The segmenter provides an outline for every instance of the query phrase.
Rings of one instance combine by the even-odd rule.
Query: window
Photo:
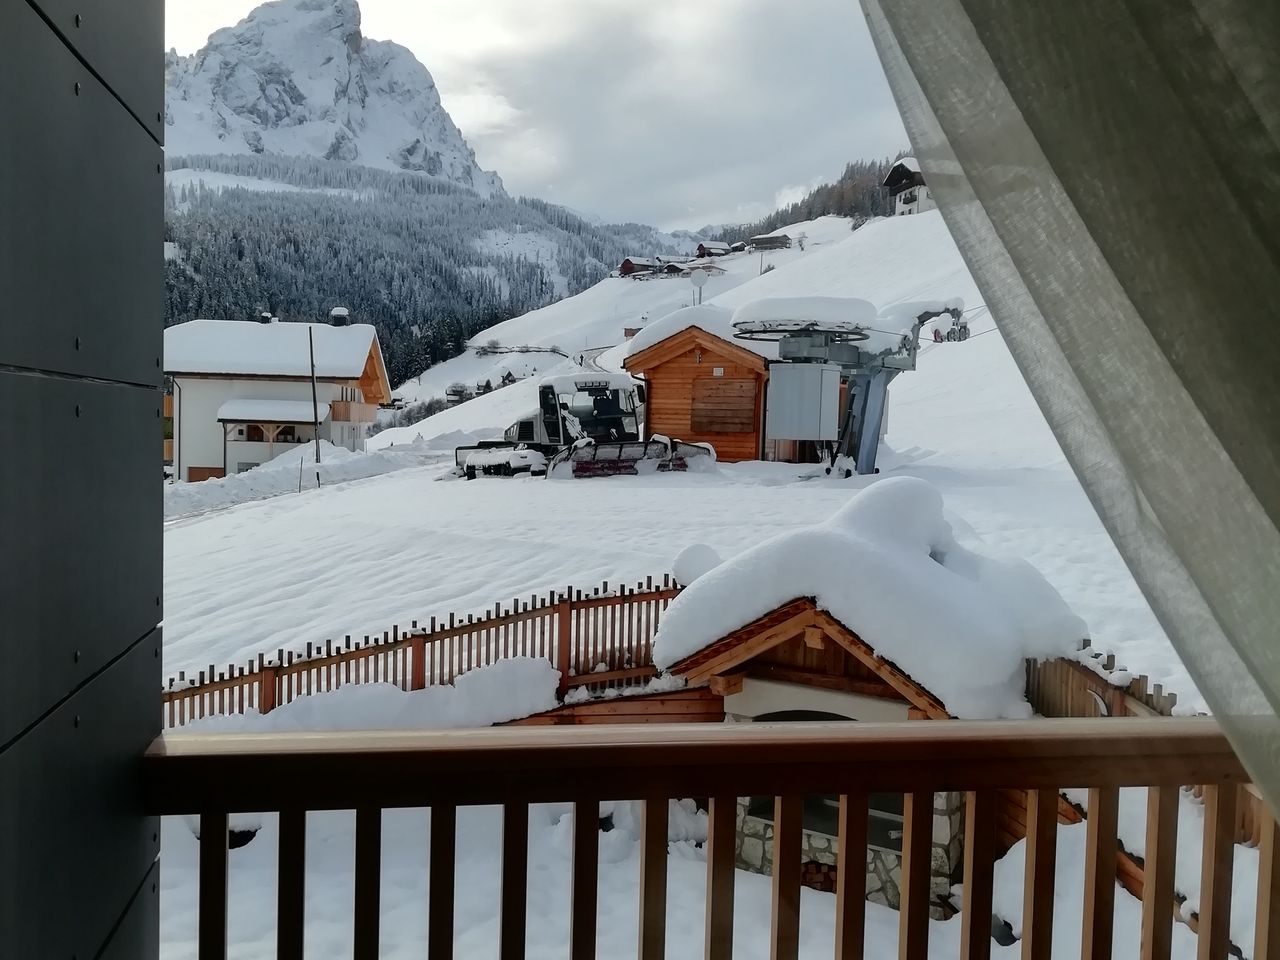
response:
[[[246,439],[249,442],[265,442],[266,438],[263,428],[257,424],[250,424],[245,427]]]

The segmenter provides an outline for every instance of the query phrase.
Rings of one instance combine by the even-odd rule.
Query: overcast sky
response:
[[[908,144],[856,0],[699,0],[687,3],[642,3],[601,0],[361,0],[365,37],[394,40],[412,50],[434,75],[445,106],[476,152],[481,167],[498,171],[510,193],[536,196],[611,220],[636,220],[668,228],[748,221],[800,197],[815,184],[833,179],[850,159],[889,155]],[[258,5],[251,0],[166,0],[166,45],[186,54],[198,49],[213,30],[233,24]]]

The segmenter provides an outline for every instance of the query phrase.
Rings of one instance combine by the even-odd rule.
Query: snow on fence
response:
[[[1147,676],[1133,674],[1123,666],[1118,666],[1113,654],[1104,655],[1093,649],[1086,638],[1075,660],[1028,661],[1027,696],[1036,713],[1048,717],[1133,717],[1174,716],[1178,698],[1175,692],[1164,690],[1160,684],[1152,684]],[[1235,843],[1257,846],[1261,843],[1265,826],[1270,822],[1270,814],[1261,795],[1252,784],[1241,784],[1236,803]],[[1201,787],[1193,787],[1191,793],[1200,800],[1204,791]]]
[[[642,684],[657,673],[652,663],[652,641],[664,610],[680,590],[667,575],[658,586],[651,577],[634,587],[611,590],[607,582],[588,593],[574,588],[495,605],[489,613],[464,618],[450,613],[446,622],[433,617],[424,628],[415,621],[406,629],[396,625],[381,635],[311,644],[301,651],[279,650],[273,659],[260,654],[256,662],[219,669],[213,664],[189,678],[181,671],[161,693],[165,727],[177,727],[206,716],[245,713],[248,709],[265,713],[300,696],[326,692],[351,683],[392,683],[408,691],[451,682],[463,673],[512,657],[546,658],[561,672],[560,693],[585,685],[591,691]]]

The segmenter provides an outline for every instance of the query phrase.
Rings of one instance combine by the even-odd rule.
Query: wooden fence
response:
[[[545,658],[560,671],[560,694],[585,685],[589,690],[640,685],[656,674],[652,659],[652,643],[662,613],[680,590],[667,575],[659,585],[650,578],[634,587],[611,588],[607,582],[589,592],[573,588],[496,605],[487,614],[431,618],[427,625],[394,626],[382,635],[307,645],[304,651],[279,650],[273,659],[260,654],[256,662],[220,669],[212,664],[189,679],[184,671],[169,680],[162,694],[165,727],[177,727],[206,716],[244,713],[250,709],[265,713],[300,696],[330,691],[346,684],[384,682],[409,691],[451,682],[466,672],[511,657]]]
[[[1082,643],[1080,661],[1062,659],[1027,663],[1027,698],[1036,712],[1047,717],[1173,717],[1178,698],[1175,692],[1167,691],[1144,675],[1134,675],[1117,663],[1114,655],[1104,655],[1092,650],[1088,640]],[[1262,842],[1264,827],[1272,821],[1264,799],[1252,784],[1241,784],[1235,804],[1235,842],[1256,847]],[[1191,792],[1198,798],[1202,796],[1203,787],[1192,787]]]

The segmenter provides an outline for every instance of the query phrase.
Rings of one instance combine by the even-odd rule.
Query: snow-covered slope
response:
[[[205,47],[188,58],[171,53],[166,60],[166,142],[170,155],[260,153],[323,157],[385,169],[419,171],[463,185],[486,197],[503,189],[497,174],[480,170],[472,151],[444,109],[430,72],[405,48],[392,42],[364,39],[357,0],[273,0],[257,8],[238,24],[213,33]]]

